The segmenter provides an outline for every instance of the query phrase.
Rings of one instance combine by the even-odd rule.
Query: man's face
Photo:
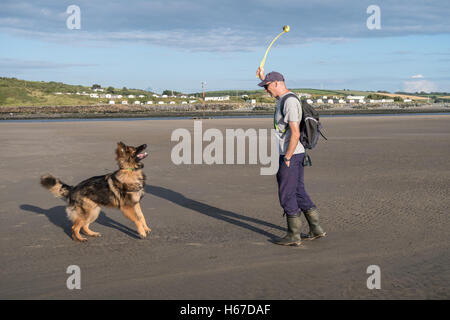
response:
[[[265,91],[269,93],[271,97],[277,97],[276,92],[276,82],[270,82],[264,86]]]

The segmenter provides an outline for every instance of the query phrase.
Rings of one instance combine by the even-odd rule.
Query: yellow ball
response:
[[[284,33],[285,32],[289,32],[290,30],[290,29],[289,25],[285,25],[283,28]]]

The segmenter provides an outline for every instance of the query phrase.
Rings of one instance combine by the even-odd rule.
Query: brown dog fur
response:
[[[75,186],[70,186],[62,182],[57,178],[50,175],[41,176],[41,185],[48,189],[54,195],[59,198],[63,198],[68,202],[66,210],[68,218],[72,221],[72,239],[83,242],[88,240],[79,233],[81,229],[86,236],[98,237],[102,235],[89,229],[90,224],[96,220],[100,212],[101,206],[119,208],[126,217],[135,223],[138,232],[141,238],[145,238],[151,230],[147,225],[140,206],[140,202],[144,194],[145,176],[142,171],[143,165],[140,161],[148,155],[142,151],[146,148],[146,144],[138,147],[127,146],[122,142],[118,142],[116,152],[116,160],[120,169],[112,173],[100,176],[93,177],[81,182]]]

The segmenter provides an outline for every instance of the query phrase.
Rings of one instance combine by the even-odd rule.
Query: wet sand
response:
[[[416,115],[409,116],[335,117],[322,119],[329,141],[321,141],[316,150],[311,152],[313,166],[306,169],[306,188],[322,214],[322,227],[328,232],[327,238],[305,243],[299,248],[277,246],[270,242],[271,237],[284,235],[285,223],[278,200],[275,176],[260,176],[260,165],[174,165],[169,154],[176,143],[170,141],[171,132],[178,127],[193,130],[193,120],[92,121],[86,122],[0,123],[0,230],[1,244],[0,299],[100,299],[104,298],[133,299],[450,299],[450,293],[450,223],[448,216],[450,204],[450,115]],[[50,172],[72,186],[89,177],[115,171],[114,150],[116,142],[120,140],[130,144],[148,143],[150,156],[144,160],[147,185],[142,207],[152,232],[146,240],[139,239],[134,225],[114,209],[104,209],[92,229],[103,234],[101,238],[91,238],[83,244],[72,241],[64,203],[39,186],[39,176]],[[270,128],[272,119],[203,119],[203,129],[216,128],[224,132],[226,128]],[[381,290],[368,290],[366,268],[375,264],[381,269]],[[81,290],[67,290],[68,265],[78,265],[81,270]]]

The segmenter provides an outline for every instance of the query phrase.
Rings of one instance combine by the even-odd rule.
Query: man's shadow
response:
[[[48,209],[43,209],[39,207],[33,205],[25,204],[20,205],[20,209],[38,214],[41,214],[46,216],[50,222],[59,227],[71,238],[72,230],[71,231],[72,223],[67,217],[65,209],[65,206],[56,206],[52,208]],[[104,226],[118,230],[136,239],[140,239],[140,238],[137,232],[118,222],[106,216],[102,210],[98,217],[95,221],[96,222]]]
[[[255,218],[249,217],[205,204],[195,200],[187,198],[180,193],[162,187],[150,185],[145,185],[145,192],[164,199],[186,208],[216,219],[221,220],[245,229],[261,234],[270,238],[269,241],[278,237],[262,229],[249,224],[249,222],[261,225],[266,227],[285,231],[286,229],[274,224]]]

